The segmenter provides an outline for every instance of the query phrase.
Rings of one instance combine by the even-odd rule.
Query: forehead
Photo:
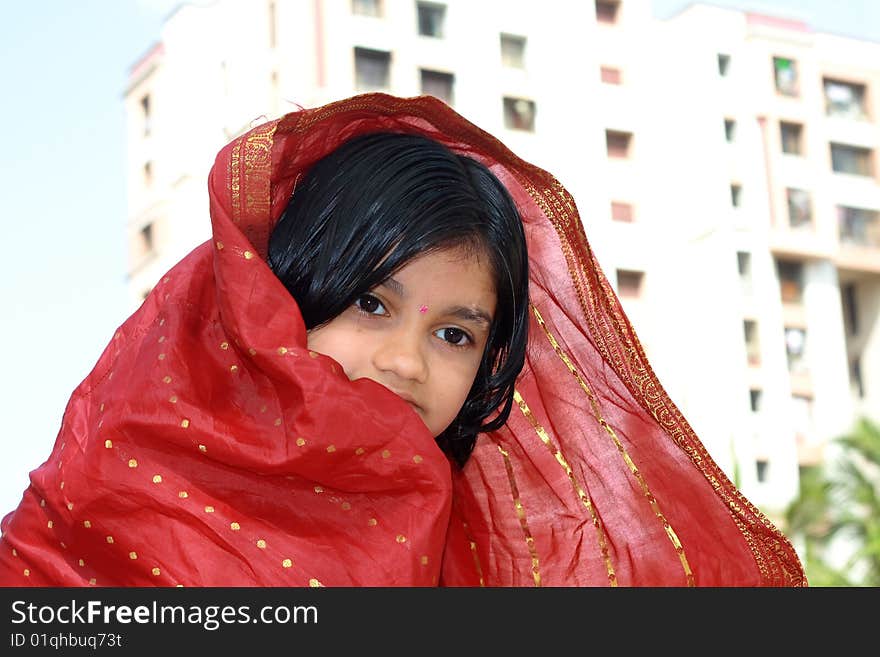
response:
[[[458,246],[427,253],[411,260],[383,283],[399,296],[406,297],[419,294],[432,296],[436,302],[443,300],[466,305],[479,304],[485,306],[492,306],[486,309],[493,312],[496,293],[494,271],[490,260],[482,249],[478,250],[470,246]]]

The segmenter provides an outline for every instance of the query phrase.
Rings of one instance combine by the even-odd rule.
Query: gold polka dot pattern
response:
[[[61,431],[73,449],[60,442],[63,459],[54,458],[51,466],[61,468],[43,489],[51,512],[40,517],[40,531],[53,533],[54,549],[62,538],[70,544],[66,562],[81,584],[116,586],[115,578],[155,586],[198,586],[201,572],[213,577],[245,573],[264,584],[323,586],[322,580],[335,585],[347,581],[326,563],[312,561],[316,532],[369,531],[378,553],[407,572],[421,571],[427,555],[418,530],[384,507],[387,476],[406,476],[422,458],[403,438],[367,435],[359,427],[329,428],[322,417],[316,426],[301,426],[288,391],[273,386],[260,368],[295,368],[343,376],[342,370],[286,333],[265,339],[251,327],[227,324],[215,309],[201,317],[194,303],[181,312],[179,288],[195,288],[190,277],[182,275],[162,279],[143,307],[140,317],[150,315],[149,324],[128,324],[115,334],[105,362],[96,368],[88,398],[87,434],[72,440],[70,431]],[[120,495],[118,518],[90,503],[89,484],[66,468],[68,458],[80,457],[85,448],[123,491],[138,491],[131,501]],[[260,245],[243,242],[238,236],[219,235],[203,250],[215,259],[238,262],[239,271],[262,271]],[[366,468],[381,486],[367,492],[336,487],[332,479],[314,475],[321,462],[347,469]],[[255,460],[270,452],[273,460],[261,480],[232,460],[248,451]],[[126,397],[125,386],[148,370],[151,387]],[[187,370],[188,351],[195,344],[203,347],[201,369]],[[19,561],[18,576],[26,565],[34,582],[44,575],[35,562]],[[144,500],[151,498],[160,514],[141,513]],[[111,386],[106,386],[112,368],[122,373]],[[357,552],[341,550],[339,559],[357,559]],[[214,468],[214,480],[200,478],[204,468]],[[254,512],[254,500],[266,507],[266,517]],[[187,540],[197,546],[200,533],[205,546],[189,551]],[[231,426],[239,414],[248,418],[245,425]],[[406,501],[406,513],[411,513],[416,495]],[[396,540],[404,550],[387,550]],[[163,441],[144,439],[151,431]],[[187,549],[187,554],[173,554],[175,547]],[[178,520],[185,531],[174,535]]]

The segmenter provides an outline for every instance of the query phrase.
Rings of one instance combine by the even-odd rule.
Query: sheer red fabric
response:
[[[803,586],[808,582],[790,542],[726,478],[662,388],[586,239],[573,199],[550,174],[521,160],[495,139],[435,99],[370,94],[290,114],[255,128],[221,150],[209,177],[212,236],[161,279],[140,309],[119,328],[95,367],[70,398],[51,457],[35,471],[19,506],[2,520],[0,584],[55,586],[423,586]],[[488,165],[510,191],[522,214],[529,248],[531,321],[527,364],[518,382],[515,407],[505,428],[481,436],[465,469],[452,468],[409,405],[378,383],[363,379],[350,382],[334,360],[309,351],[298,307],[264,262],[269,234],[303,171],[349,138],[375,130],[421,133]]]

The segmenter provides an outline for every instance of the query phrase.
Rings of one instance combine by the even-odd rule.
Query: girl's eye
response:
[[[362,312],[368,314],[383,315],[388,313],[379,299],[370,294],[363,294],[355,300],[355,306]]]
[[[471,341],[470,336],[464,331],[460,329],[452,327],[446,327],[435,332],[435,335],[446,342],[454,346],[461,347],[467,346]]]

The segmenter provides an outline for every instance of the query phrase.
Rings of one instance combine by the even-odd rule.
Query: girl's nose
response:
[[[424,383],[427,375],[427,366],[420,337],[416,331],[404,329],[399,331],[390,332],[373,353],[373,364],[379,370],[385,372],[391,372],[403,379]]]

